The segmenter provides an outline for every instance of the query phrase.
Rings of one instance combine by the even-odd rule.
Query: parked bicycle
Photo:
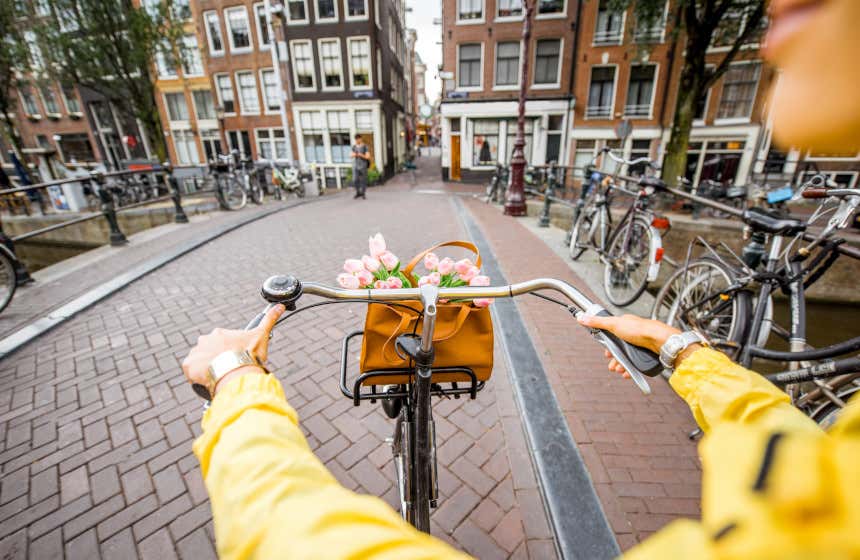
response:
[[[722,242],[717,249],[700,238],[691,244],[685,264],[671,276],[656,296],[651,316],[679,328],[697,330],[746,368],[754,358],[788,362],[793,369],[803,362],[805,368],[769,376],[773,381],[787,385],[792,401],[821,423],[831,422],[848,395],[860,389],[857,382],[860,365],[856,358],[822,362],[860,349],[860,336],[824,348],[812,349],[807,345],[805,291],[827,271],[841,254],[860,260],[860,250],[845,244],[845,240],[835,236],[836,231],[846,228],[860,201],[860,189],[824,189],[819,178],[801,188],[804,198],[825,200],[808,221],[781,217],[759,208],[751,208],[739,213],[751,236],[739,256]],[[772,293],[782,290],[789,296],[791,323],[787,329],[774,322]],[[772,333],[785,340],[791,348],[787,351],[777,351],[764,348]],[[810,233],[809,227],[828,215],[827,224],[817,233]],[[693,246],[702,246],[705,252],[703,257],[692,258]],[[834,378],[835,385],[828,386],[824,378]],[[714,204],[699,197],[697,203]],[[810,388],[801,384],[809,381],[814,382]]]
[[[293,276],[274,276],[264,281],[262,295],[269,305],[248,324],[247,329],[255,328],[272,305],[283,304],[290,311],[279,320],[279,324],[301,311],[332,303],[345,302],[386,302],[390,305],[420,302],[420,333],[400,335],[396,341],[397,351],[408,357],[414,365],[408,369],[364,373],[349,387],[347,380],[349,339],[362,333],[352,333],[344,340],[340,377],[340,391],[357,406],[363,401],[381,401],[386,414],[396,420],[392,446],[401,515],[421,531],[430,532],[430,508],[436,506],[439,500],[434,423],[431,402],[432,398],[468,395],[473,399],[484,386],[473,374],[467,386],[451,382],[438,382],[436,376],[447,372],[434,368],[434,336],[438,301],[512,297],[544,290],[553,290],[563,295],[570,303],[548,298],[565,307],[572,315],[583,311],[604,316],[611,315],[569,284],[556,279],[537,279],[506,286],[442,288],[429,284],[409,289],[368,289],[346,290],[309,282],[301,283]],[[592,335],[627,369],[637,386],[646,394],[651,392],[644,375],[655,376],[663,369],[653,352],[632,345],[605,331],[591,330]],[[407,375],[408,384],[389,387],[383,392],[361,388],[368,375]],[[298,301],[306,295],[319,296],[326,299],[297,308]],[[196,384],[195,389],[201,396],[208,397],[208,389]]]
[[[20,266],[20,264],[12,249],[12,244],[6,236],[0,232],[0,312],[2,312],[10,302],[17,288],[18,284],[17,271]]]
[[[486,190],[485,203],[493,202],[498,203],[504,203],[506,194],[509,176],[509,168],[500,162],[497,162],[493,173],[487,186]]]
[[[237,176],[248,198],[254,203],[258,205],[262,204],[265,198],[264,181],[262,174],[250,157],[240,157],[239,152],[235,149],[232,154],[238,163],[236,169]]]
[[[207,183],[211,182],[220,205],[225,210],[237,210],[243,208],[247,203],[247,193],[236,172],[235,159],[232,154],[217,154],[215,160],[208,163],[206,176],[204,180]]]
[[[604,289],[609,301],[618,306],[627,306],[641,295],[648,283],[654,281],[658,276],[663,255],[662,235],[657,226],[668,230],[668,220],[655,214],[650,208],[652,197],[663,183],[655,178],[644,175],[637,180],[638,190],[631,191],[617,185],[611,175],[598,174],[601,178],[592,198],[582,205],[571,231],[569,253],[572,260],[578,260],[586,250],[595,250],[604,266]],[[633,202],[617,224],[613,224],[610,208],[613,193],[620,193],[633,197]],[[619,164],[628,166],[651,162],[646,158],[628,160],[615,156],[609,148],[604,148],[601,152]],[[593,173],[590,181],[596,181],[598,176]]]

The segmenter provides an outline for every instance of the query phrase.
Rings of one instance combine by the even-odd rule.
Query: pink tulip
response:
[[[403,285],[402,280],[398,277],[391,276],[387,281],[388,285],[388,288],[393,289],[399,289],[403,287]]]
[[[379,289],[388,289],[388,284],[387,280],[376,280],[374,283],[374,288]]]
[[[429,272],[435,271],[439,264],[439,259],[437,255],[431,252],[426,254],[424,258],[424,265],[425,269]]]
[[[377,258],[366,255],[361,257],[361,261],[366,269],[371,272],[376,272],[380,266],[380,262]]]
[[[471,268],[475,266],[470,259],[461,259],[454,264],[454,269],[461,277]]]
[[[370,271],[366,270],[362,270],[355,274],[359,281],[359,287],[363,288],[371,285],[374,281],[374,276]]]
[[[469,286],[490,286],[490,280],[488,276],[482,275],[475,275],[469,282]]]
[[[398,265],[399,260],[394,254],[389,251],[385,251],[377,256],[381,262],[385,267],[389,271],[394,269]]]
[[[480,274],[480,270],[475,266],[471,266],[464,271],[458,273],[461,279],[466,282],[469,283],[472,279]]]
[[[480,308],[487,307],[493,302],[493,298],[479,298],[472,301],[475,306]]]
[[[442,275],[446,275],[452,272],[454,268],[454,262],[450,257],[446,257],[439,261],[437,271]]]
[[[441,279],[441,275],[437,272],[433,272],[430,274],[425,276],[421,276],[419,279],[418,285],[421,286],[426,284],[439,285]]]
[[[386,243],[381,233],[378,233],[373,236],[369,238],[369,244],[370,256],[378,258],[382,254],[386,252]]]
[[[346,259],[343,267],[345,272],[354,274],[364,269],[364,264],[361,260],[357,259]]]
[[[359,279],[355,276],[351,274],[346,273],[342,273],[337,276],[337,281],[342,288],[349,289],[357,289],[360,287],[360,283]]]

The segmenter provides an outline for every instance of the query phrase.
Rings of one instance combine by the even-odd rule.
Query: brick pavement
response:
[[[382,230],[403,258],[436,241],[464,235],[448,196],[414,193],[408,186],[395,185],[369,191],[367,202],[338,197],[269,217],[224,236],[141,279],[14,353],[0,364],[0,473],[0,558],[207,558],[214,557],[212,515],[191,443],[199,432],[200,402],[186,386],[177,364],[198,335],[216,326],[240,326],[261,307],[259,284],[269,273],[290,272],[305,280],[332,281],[343,258],[363,253],[368,235]],[[501,352],[493,381],[475,400],[440,400],[435,408],[439,445],[441,506],[432,516],[432,533],[481,558],[553,558],[554,546]],[[354,407],[339,395],[336,376],[342,334],[360,325],[364,309],[345,304],[310,310],[279,330],[273,341],[270,364],[284,382],[289,401],[299,412],[309,443],[340,481],[350,488],[395,500],[390,451],[384,440],[393,427],[376,404]],[[434,176],[421,175],[422,188],[442,190]]]
[[[584,329],[578,328],[569,314],[554,304],[535,298],[518,298],[516,302],[542,360],[570,429],[588,468],[608,519],[622,549],[626,550],[677,517],[697,517],[699,513],[700,469],[695,444],[685,437],[695,425],[687,405],[660,379],[651,380],[653,394],[647,398],[629,381],[607,372],[602,350]],[[543,276],[564,279],[593,297],[595,293],[542,241],[516,220],[503,216],[499,209],[471,199],[466,205],[478,222],[508,280],[512,282]]]

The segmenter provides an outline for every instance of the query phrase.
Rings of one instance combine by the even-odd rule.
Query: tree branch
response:
[[[733,44],[720,63],[706,80],[706,86],[709,87],[725,73],[741,48],[758,28],[764,14],[764,1],[760,1],[746,19],[743,30]]]

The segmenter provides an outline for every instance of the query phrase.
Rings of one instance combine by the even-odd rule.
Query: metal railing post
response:
[[[110,229],[109,239],[112,246],[120,246],[126,244],[128,240],[119,228],[113,196],[109,193],[105,187],[106,180],[104,174],[100,172],[94,172],[90,174],[91,180],[97,184],[97,193],[100,199],[102,213],[107,221]]]
[[[547,172],[547,186],[544,193],[544,205],[539,220],[538,227],[549,227],[550,223],[550,209],[553,197],[555,192],[554,188],[556,179],[555,166],[555,162],[551,162]]]
[[[181,202],[181,193],[177,179],[173,176],[173,170],[169,162],[165,162],[163,165],[164,171],[164,178],[166,185],[170,190],[172,199],[175,209],[174,223],[188,223],[189,220],[182,207]]]

